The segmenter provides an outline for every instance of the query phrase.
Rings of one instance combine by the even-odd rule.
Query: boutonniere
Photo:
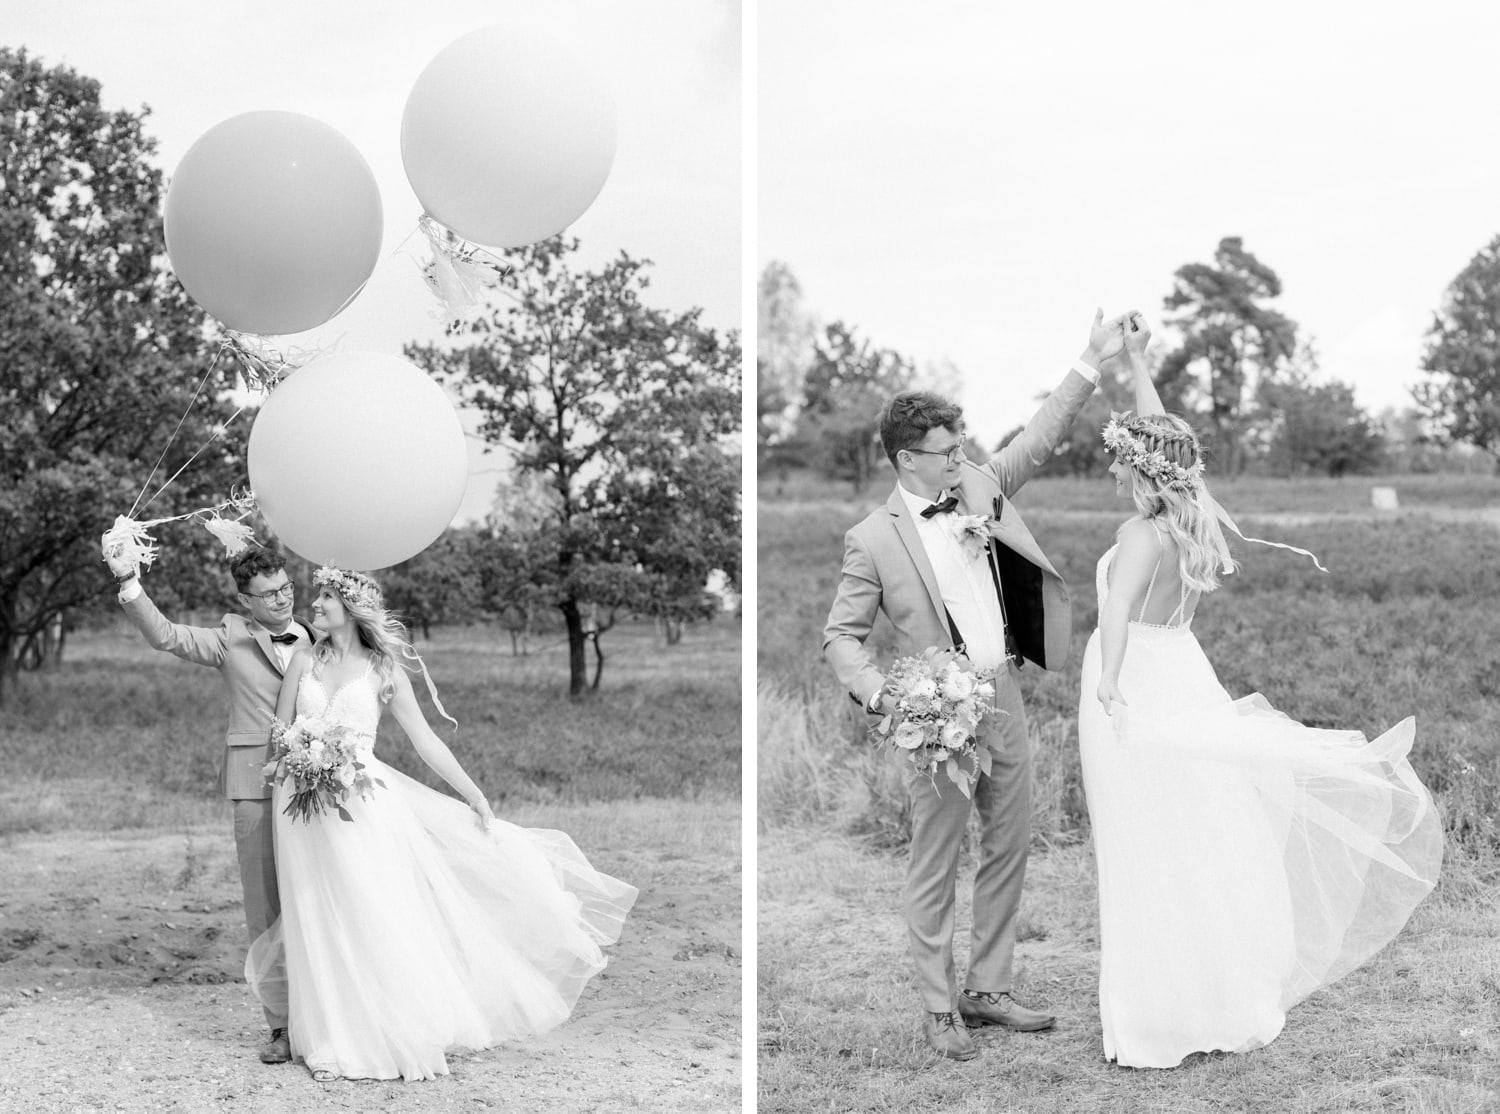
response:
[[[971,560],[977,560],[987,552],[991,535],[991,527],[998,522],[992,515],[956,515],[954,526],[957,539],[961,547]]]

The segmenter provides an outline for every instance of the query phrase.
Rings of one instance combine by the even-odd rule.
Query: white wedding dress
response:
[[[1347,974],[1391,940],[1435,883],[1443,849],[1434,803],[1407,760],[1416,724],[1409,717],[1371,742],[1358,732],[1307,728],[1272,708],[1258,693],[1235,701],[1223,688],[1190,628],[1190,618],[1171,627],[1131,622],[1118,688],[1128,707],[1107,716],[1096,697],[1101,670],[1099,631],[1092,633],[1083,661],[1079,715],[1081,760],[1097,866],[1101,947],[1099,997],[1105,1057],[1124,1066],[1168,1068],[1199,1050],[1239,1052],[1263,1046],[1279,1034],[1291,1005]],[[1113,547],[1098,563],[1097,590],[1102,614]]]
[[[424,1079],[447,1073],[445,1049],[478,1049],[547,1031],[567,1019],[587,980],[607,964],[600,946],[617,940],[637,889],[594,870],[566,834],[496,822],[486,835],[468,807],[401,774],[372,754],[381,708],[370,671],[329,695],[313,669],[304,672],[297,694],[297,715],[322,715],[356,731],[367,772],[384,783],[366,800],[352,794],[344,804],[353,822],[325,813],[307,822],[284,815],[291,779],[275,787],[275,841],[282,916],[252,946],[246,965],[247,980],[263,1003],[285,1008],[293,1057],[345,1077]]]

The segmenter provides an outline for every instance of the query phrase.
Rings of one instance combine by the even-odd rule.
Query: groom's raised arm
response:
[[[1129,313],[1105,322],[1099,309],[1091,328],[1089,345],[1073,364],[1063,380],[1047,397],[1019,435],[997,453],[987,465],[1006,497],[1011,498],[1050,456],[1098,384],[1101,365],[1124,348],[1124,323],[1130,318]]]
[[[850,694],[868,708],[870,699],[883,685],[884,679],[865,644],[880,608],[882,593],[879,577],[868,551],[852,529],[845,535],[845,551],[838,589],[825,626],[823,652],[840,682]]]
[[[216,668],[222,665],[227,655],[228,634],[223,624],[216,628],[199,627],[169,622],[139,586],[134,580],[118,598],[127,616],[153,648],[167,652],[191,662]],[[132,587],[137,588],[133,594],[128,590]]]

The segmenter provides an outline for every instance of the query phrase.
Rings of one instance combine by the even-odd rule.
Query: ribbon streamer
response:
[[[450,328],[464,327],[482,308],[484,291],[495,286],[512,268],[500,258],[461,237],[425,213],[419,218],[418,226],[425,236],[432,251],[432,259],[421,265],[423,278],[441,306],[432,313]]]
[[[409,660],[415,660],[420,668],[429,694],[438,713],[447,720],[457,729],[459,725],[456,719],[447,713],[439,698],[433,681],[422,658],[409,641],[405,643],[401,655]]]
[[[1230,555],[1227,542],[1219,525],[1221,522],[1243,540],[1290,551],[1311,559],[1317,568],[1325,574],[1329,572],[1312,552],[1292,545],[1246,536],[1222,506],[1201,483],[1197,491],[1200,502],[1211,514],[1209,521],[1210,531],[1220,555],[1221,571],[1226,574],[1232,572],[1234,568]]]

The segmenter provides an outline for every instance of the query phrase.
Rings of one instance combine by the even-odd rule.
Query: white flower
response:
[[[919,698],[930,699],[936,696],[938,692],[938,687],[936,681],[930,677],[921,677],[910,688],[911,695]]]
[[[350,787],[354,784],[356,777],[356,771],[352,761],[347,761],[337,769],[337,781],[346,789]]]
[[[909,750],[914,750],[923,744],[924,732],[917,724],[908,721],[900,724],[895,730],[892,741],[899,747]]]
[[[974,679],[971,674],[957,669],[951,669],[943,682],[942,693],[945,699],[956,701],[968,699],[975,691]]]
[[[954,720],[943,725],[940,734],[940,743],[948,749],[956,751],[962,749],[970,734],[970,729],[967,724]]]

